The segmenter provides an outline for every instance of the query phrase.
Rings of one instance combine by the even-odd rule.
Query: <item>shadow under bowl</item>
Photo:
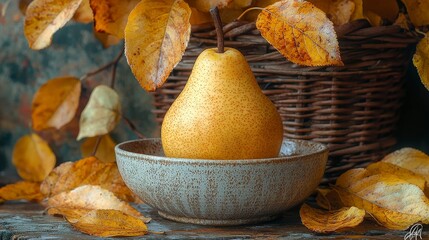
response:
[[[165,157],[162,148],[161,139],[151,139],[135,140],[122,143],[115,147],[116,157],[119,170],[127,186],[146,203],[157,210],[162,217],[176,221],[197,224],[223,226],[247,224],[271,220],[283,212],[302,202],[313,192],[320,182],[323,176],[328,155],[328,149],[322,144],[308,141],[284,139],[279,156],[275,158],[261,159],[223,160],[191,159]]]

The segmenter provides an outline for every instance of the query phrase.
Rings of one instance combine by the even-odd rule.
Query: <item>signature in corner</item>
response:
[[[414,225],[410,227],[409,232],[404,236],[404,240],[413,240],[422,239],[423,224],[415,224]]]

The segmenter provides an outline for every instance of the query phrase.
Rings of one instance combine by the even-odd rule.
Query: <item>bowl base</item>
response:
[[[257,223],[270,221],[275,219],[279,216],[278,215],[259,217],[255,218],[241,219],[230,219],[226,220],[208,219],[191,218],[179,216],[171,215],[167,213],[158,210],[158,214],[162,217],[166,219],[171,220],[178,222],[188,223],[201,225],[222,226],[232,226]]]

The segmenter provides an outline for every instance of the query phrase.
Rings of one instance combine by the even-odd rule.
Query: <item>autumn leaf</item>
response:
[[[103,48],[107,48],[111,46],[116,45],[122,41],[122,39],[117,37],[113,35],[108,34],[106,33],[98,32],[94,30],[94,35],[98,41],[99,40],[102,44]]]
[[[300,215],[302,223],[309,229],[316,232],[322,233],[333,232],[339,229],[350,227],[354,227],[360,224],[364,219],[365,214],[365,210],[360,209],[355,207],[346,207],[336,210],[329,211],[313,208],[306,204],[302,204],[300,211]]]
[[[211,16],[208,12],[204,12],[200,11],[199,10],[195,8],[191,8],[192,13],[191,14],[190,20],[189,20],[191,25],[198,25],[200,24],[212,22],[212,20]]]
[[[32,106],[32,115],[33,129],[39,131],[51,128],[59,129],[72,120],[78,108],[81,91],[81,84],[80,80],[74,77],[68,77],[59,77],[50,80],[41,86],[34,96]]]
[[[107,33],[115,36],[121,39],[124,38],[124,31],[127,21],[129,15],[131,11],[141,0],[123,0],[119,1],[113,0],[90,0],[90,5],[93,11],[94,15],[95,27],[96,31],[101,32]]]
[[[73,17],[74,20],[78,22],[84,23],[88,23],[92,22],[94,17],[93,14],[92,9],[91,9],[89,0],[82,0],[81,4],[80,5],[76,11]]]
[[[116,163],[105,163],[100,161],[94,157],[88,157],[73,163],[67,162],[60,165],[52,171],[46,179],[41,183],[41,191],[45,196],[50,197],[60,193],[69,191],[83,185],[97,185],[114,193],[118,198],[128,202],[129,201],[137,201],[136,197],[124,183],[117,167]]]
[[[338,193],[343,203],[347,206],[354,206],[365,210],[380,224],[390,229],[399,230],[404,230],[413,224],[418,222],[429,223],[429,201],[420,188],[391,174],[387,173],[372,175],[364,169],[352,169],[341,175],[337,180],[336,186],[334,186],[334,190]]]
[[[35,0],[30,3],[26,11],[26,15],[24,25],[24,33],[30,47],[35,50],[39,50],[45,48],[51,44],[53,34],[67,23],[71,19],[78,8],[82,0]]]
[[[181,59],[187,46],[190,36],[191,26],[189,22],[191,11],[187,3],[182,0],[142,0],[134,9],[130,14],[128,20],[125,30],[125,53],[130,68],[142,87],[148,91],[153,91],[164,83],[172,70]]]
[[[381,17],[382,18],[387,19],[393,22],[397,17],[399,13],[399,7],[396,0],[363,0],[363,8],[364,12],[370,11],[371,12]]]
[[[350,19],[351,21],[359,19],[363,19],[365,18],[364,14],[363,5],[363,0],[354,0],[352,1],[356,4],[355,5],[354,11]]]
[[[67,192],[63,192],[49,198],[47,203],[48,207],[48,213],[52,215],[55,213],[61,213],[62,209],[94,210],[99,209],[112,209],[121,211],[127,214],[132,216],[137,217],[144,219],[141,213],[125,202],[116,197],[113,193],[108,190],[104,189],[99,186],[89,185],[84,185]],[[57,210],[49,211],[50,207]],[[68,214],[63,214],[66,216]]]
[[[369,22],[370,22],[371,26],[381,26],[383,24],[383,20],[382,17],[375,13],[371,11],[364,11],[364,14]]]
[[[12,162],[15,166],[19,175],[25,180],[37,182],[42,181],[49,173],[54,167],[56,162],[56,158],[54,154],[47,143],[41,138],[37,134],[33,134],[24,136],[17,141],[13,150]]]
[[[44,199],[43,195],[40,192],[40,183],[34,182],[25,181],[21,181],[11,184],[10,184],[0,188],[0,202],[14,200],[21,200],[36,201],[38,202]]]
[[[116,161],[114,148],[115,148],[116,144],[111,137],[107,134],[102,136],[95,155],[100,161],[107,162],[114,162]],[[88,138],[81,146],[82,157],[87,157],[91,156],[92,153],[97,141],[98,137],[92,137],[94,138]]]
[[[93,91],[88,102],[81,115],[80,122],[80,128],[77,140],[79,140],[85,137],[92,137],[106,134],[113,130],[119,121],[120,120],[121,112],[120,102],[118,94],[111,88],[107,86],[103,85],[98,85]]]
[[[85,233],[96,236],[102,237],[125,236],[141,236],[147,233],[147,229],[146,225],[143,220],[126,214],[120,211],[116,210],[107,210],[93,210],[84,215],[80,217],[66,217],[67,221],[74,227],[78,230]]]
[[[220,9],[225,7],[229,5],[234,0],[188,0],[185,2],[189,3],[190,6],[195,8],[201,11],[205,12],[209,12],[210,9],[214,7],[218,7]]]
[[[411,22],[417,27],[422,26],[429,25],[429,16],[428,12],[429,6],[429,0],[400,0],[405,4],[409,17],[410,15]]]
[[[429,90],[429,31],[424,38],[420,40],[421,41],[417,44],[416,51],[413,57],[413,63],[417,70],[420,77],[420,79],[425,87]]]
[[[424,190],[426,181],[424,177],[413,172],[409,170],[393,164],[386,162],[378,162],[376,163],[371,164],[365,169],[367,169],[369,173],[373,175],[378,174],[388,173],[396,176],[401,179],[406,181],[417,186],[418,187],[422,190]]]
[[[394,23],[394,25],[400,26],[402,28],[408,31],[412,28],[412,24],[407,15],[403,13],[399,13],[398,17],[397,18]]]
[[[389,154],[382,159],[382,161],[396,165],[409,170],[424,177],[427,183],[429,180],[429,156],[422,152],[416,149],[412,148],[403,148]]]
[[[339,209],[343,207],[343,203],[342,203],[340,198],[336,192],[330,189],[324,189],[318,188],[317,191],[316,201],[317,205],[327,210],[335,210]]]
[[[18,7],[21,12],[24,16],[26,15],[26,11],[28,7],[28,5],[34,0],[19,0]]]
[[[259,14],[256,25],[264,38],[289,60],[295,63],[310,66],[342,65],[338,43],[332,22],[326,17],[325,13],[317,8],[309,2],[297,0],[283,0],[267,7]]]
[[[351,17],[354,12],[355,7],[355,3],[351,0],[341,0],[337,1],[327,0],[308,0],[318,8],[326,13],[328,18],[332,21],[335,26],[343,25],[344,24],[349,22]]]

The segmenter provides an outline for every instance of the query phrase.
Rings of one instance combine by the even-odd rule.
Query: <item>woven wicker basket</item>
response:
[[[416,43],[417,38],[395,26],[370,27],[367,21],[359,20],[336,28],[344,67],[302,67],[288,61],[261,37],[254,23],[236,22],[224,26],[226,40],[224,45],[239,49],[246,57],[264,93],[274,102],[283,119],[284,135],[289,138],[311,140],[327,144],[330,150],[330,155],[323,183],[333,182],[339,174],[351,168],[364,166],[383,157],[395,143],[394,132],[398,117],[398,111],[401,106],[403,78],[410,59],[410,48]],[[190,43],[182,61],[178,64],[166,83],[162,87],[153,93],[156,119],[161,123],[166,112],[185,85],[197,56],[205,49],[216,45],[215,31],[211,25],[193,27]]]

